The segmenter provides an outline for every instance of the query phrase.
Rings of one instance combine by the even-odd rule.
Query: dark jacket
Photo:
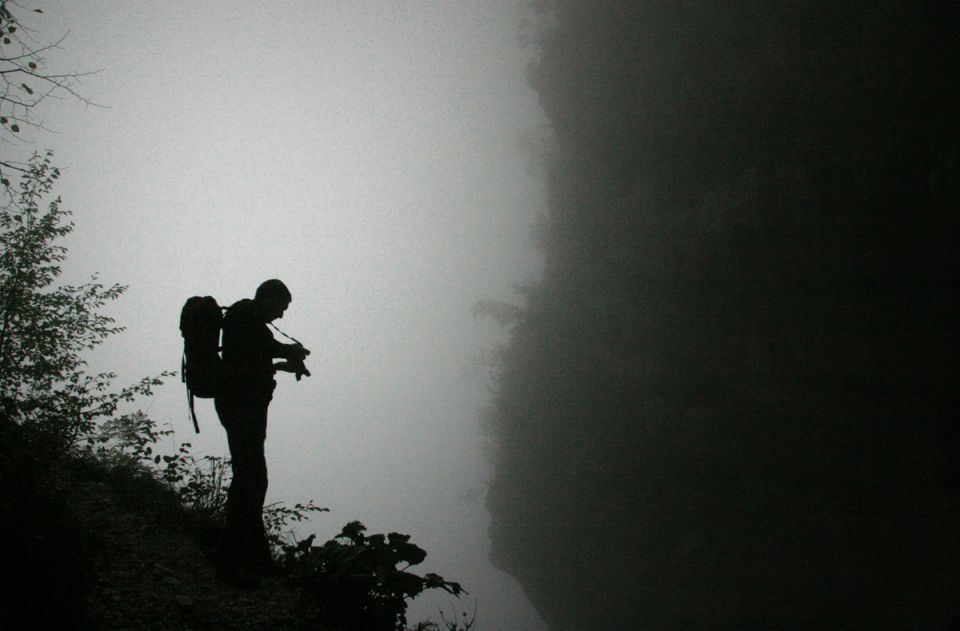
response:
[[[222,377],[220,398],[235,399],[269,399],[275,386],[273,363],[273,358],[282,356],[283,345],[275,340],[253,300],[243,299],[232,305],[225,314],[222,326]]]

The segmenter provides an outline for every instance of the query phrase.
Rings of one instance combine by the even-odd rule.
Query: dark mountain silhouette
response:
[[[545,34],[530,76],[556,139],[545,161],[549,187],[549,215],[539,233],[547,266],[541,282],[524,289],[524,305],[500,364],[491,428],[496,438],[495,475],[488,498],[494,561],[518,579],[553,630],[666,629],[954,628],[960,621],[957,377],[960,109],[957,8],[945,2],[687,2],[554,0],[556,27]]]

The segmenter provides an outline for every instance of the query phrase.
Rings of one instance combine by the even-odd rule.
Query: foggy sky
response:
[[[524,76],[531,51],[520,47],[518,1],[210,2],[117,3],[82,0],[68,3],[36,2],[45,14],[24,19],[41,44],[68,33],[61,50],[47,57],[57,70],[102,71],[84,79],[78,90],[102,107],[85,107],[71,100],[47,104],[40,117],[56,134],[32,136],[36,148],[53,148],[64,174],[56,189],[76,221],[64,280],[75,283],[98,271],[103,282],[129,284],[128,294],[107,310],[128,331],[108,341],[91,360],[91,369],[117,371],[119,385],[179,366],[182,343],[176,323],[186,297],[210,294],[224,305],[251,295],[260,281],[277,276],[289,285],[295,300],[279,325],[314,351],[307,364],[314,376],[299,384],[282,374],[270,413],[267,452],[271,483],[267,502],[314,500],[330,509],[304,530],[328,539],[346,522],[358,518],[373,532],[404,531],[430,555],[420,568],[463,583],[471,595],[459,605],[471,610],[476,597],[482,629],[543,629],[513,580],[489,566],[482,493],[487,474],[475,414],[488,397],[486,373],[474,360],[504,340],[496,324],[472,318],[469,307],[478,299],[514,300],[510,286],[536,277],[539,267],[529,229],[543,205],[543,187],[521,138],[542,133],[543,116]],[[145,404],[154,420],[171,423],[178,441],[192,441],[195,455],[226,455],[226,441],[210,402],[197,405],[202,434],[194,437],[180,380],[173,379]],[[411,608],[410,621],[417,621],[450,598]]]

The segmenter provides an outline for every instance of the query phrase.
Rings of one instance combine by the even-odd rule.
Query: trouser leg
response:
[[[268,482],[264,450],[266,427],[266,405],[246,406],[241,409],[224,409],[231,407],[218,403],[217,407],[227,433],[232,465],[232,479],[228,493],[224,539],[224,553],[231,562],[254,567],[268,563],[270,556],[262,517],[262,513]]]

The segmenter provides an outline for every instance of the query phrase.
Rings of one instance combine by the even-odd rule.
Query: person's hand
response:
[[[286,358],[291,362],[303,362],[306,357],[312,352],[299,344],[291,344],[286,346]]]
[[[294,373],[298,382],[304,376],[311,376],[310,372],[304,365],[302,360],[298,361],[288,361],[278,362],[274,364],[274,371],[280,371]]]

